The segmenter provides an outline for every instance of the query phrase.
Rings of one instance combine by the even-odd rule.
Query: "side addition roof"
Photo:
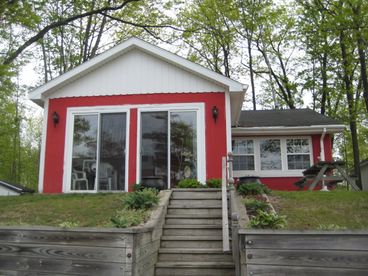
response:
[[[268,134],[275,133],[281,134],[294,133],[292,134],[321,133],[325,128],[327,133],[335,133],[343,131],[345,129],[345,125],[340,121],[330,118],[310,109],[291,109],[286,110],[268,110],[246,111],[242,111],[240,117],[238,126],[233,128],[233,133],[256,134]]]
[[[21,185],[7,182],[7,181],[0,180],[0,186],[1,186],[7,189],[15,192],[20,194],[27,193],[32,193],[35,191],[31,189],[29,189]]]

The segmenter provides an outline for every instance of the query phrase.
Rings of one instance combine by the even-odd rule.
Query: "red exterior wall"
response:
[[[294,183],[303,177],[266,177],[261,179],[262,183],[266,184],[270,189],[279,190],[298,190],[298,187],[295,186]],[[319,161],[320,151],[320,141],[321,135],[317,134],[312,136],[313,159],[313,163],[317,163]],[[324,136],[324,141],[325,161],[332,161],[332,137],[328,134]]]
[[[116,105],[155,104],[190,103],[205,103],[205,115],[206,157],[206,178],[221,178],[221,157],[227,154],[226,144],[226,130],[225,107],[225,94],[221,92],[215,92],[213,93],[191,93],[161,94],[126,95],[106,96],[82,97],[51,99],[49,100],[47,133],[46,138],[45,161],[43,189],[44,193],[62,193],[65,134],[67,107],[73,107]],[[130,111],[129,161],[129,173],[128,182],[130,191],[132,186],[136,181],[136,170],[137,166],[136,162],[137,136],[137,109],[133,107]],[[59,115],[60,119],[58,124],[54,127],[51,117],[55,110]],[[219,115],[216,122],[212,118],[212,106],[217,106],[219,110]]]

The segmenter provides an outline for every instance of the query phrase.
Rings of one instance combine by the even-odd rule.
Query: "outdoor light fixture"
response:
[[[218,106],[213,106],[212,109],[212,115],[215,122],[216,122],[216,121],[218,117],[219,111],[217,107]]]
[[[59,123],[59,115],[55,110],[52,115],[52,118],[54,125],[55,128],[57,126],[55,125]]]

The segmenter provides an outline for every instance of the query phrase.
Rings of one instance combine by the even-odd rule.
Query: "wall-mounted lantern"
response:
[[[56,127],[56,126],[59,122],[59,115],[55,110],[52,115],[52,120],[54,124],[54,127]]]
[[[213,106],[212,109],[212,116],[215,122],[216,122],[218,117],[219,111],[218,107],[217,106]]]

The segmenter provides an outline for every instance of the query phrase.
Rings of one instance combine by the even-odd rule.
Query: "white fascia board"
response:
[[[137,38],[131,38],[86,62],[60,76],[37,88],[29,94],[29,98],[39,104],[39,100],[43,100],[45,93],[50,93],[70,82],[71,82],[93,70],[114,59],[126,52],[135,47],[139,49],[155,56],[187,71],[191,72],[204,78],[227,88],[230,92],[235,91],[243,91],[244,89],[243,84],[241,83],[214,72],[204,67],[194,63],[186,59],[161,48],[146,42]]]
[[[340,133],[346,129],[346,125],[314,125],[312,126],[283,127],[277,126],[279,127],[244,127],[232,128],[232,134],[239,135],[292,135],[313,134],[322,134],[324,127],[329,134],[336,133]]]

